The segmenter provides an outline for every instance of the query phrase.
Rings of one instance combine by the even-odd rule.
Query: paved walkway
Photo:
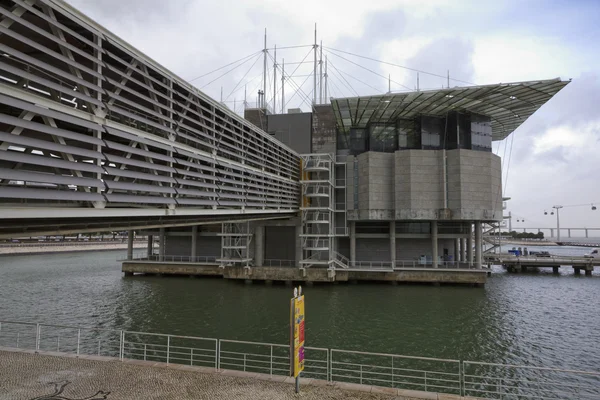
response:
[[[306,379],[302,381],[301,393],[296,396],[291,378],[233,371],[216,372],[206,368],[140,361],[120,361],[106,357],[84,356],[77,358],[73,355],[61,353],[43,352],[36,354],[31,350],[0,349],[0,399],[31,400],[65,400],[172,399],[238,399],[283,400],[287,399],[326,400],[345,399],[368,400],[389,400],[436,399],[440,400],[461,399],[456,396],[444,396],[431,393],[400,391],[396,389],[339,383],[330,384],[325,381]]]

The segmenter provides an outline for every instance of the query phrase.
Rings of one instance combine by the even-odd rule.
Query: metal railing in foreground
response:
[[[523,399],[563,399],[600,400],[600,372],[591,372],[550,368],[487,363],[334,349],[306,347],[304,377],[321,379],[330,382],[347,382],[396,388],[472,396],[480,398]],[[290,366],[290,345],[151,333],[110,329],[20,322],[0,321],[0,346],[43,351],[52,351],[80,355],[97,355],[123,359],[134,359],[205,367],[216,370],[226,369],[285,376],[289,376]]]
[[[462,381],[465,395],[480,397],[489,397],[505,399],[563,399],[596,400],[600,399],[600,372],[595,372],[539,367],[488,363],[468,361],[464,361]]]

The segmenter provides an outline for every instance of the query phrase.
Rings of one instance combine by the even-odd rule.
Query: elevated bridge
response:
[[[301,157],[292,150],[206,95],[62,1],[58,0],[2,0],[0,4],[0,238],[25,235],[134,229],[163,226],[192,225],[211,222],[288,217],[299,211]]]

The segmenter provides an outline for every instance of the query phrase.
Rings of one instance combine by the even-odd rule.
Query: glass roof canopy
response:
[[[352,128],[366,128],[370,123],[395,124],[397,119],[411,119],[420,115],[442,116],[452,111],[472,112],[490,117],[492,121],[492,137],[494,141],[502,140],[508,136],[543,105],[570,82],[557,79],[550,80],[507,83],[466,87],[459,87],[425,91],[386,94],[371,96],[331,99],[332,105],[338,129],[346,133]]]

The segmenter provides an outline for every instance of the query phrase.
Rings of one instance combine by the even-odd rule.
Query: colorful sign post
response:
[[[290,337],[291,341],[290,348],[292,353],[291,356],[291,371],[296,380],[296,393],[299,393],[299,379],[300,373],[304,370],[305,350],[304,352],[305,334],[305,318],[304,295],[302,295],[302,289],[300,285],[298,288],[294,288],[294,296],[291,300],[291,333]]]

